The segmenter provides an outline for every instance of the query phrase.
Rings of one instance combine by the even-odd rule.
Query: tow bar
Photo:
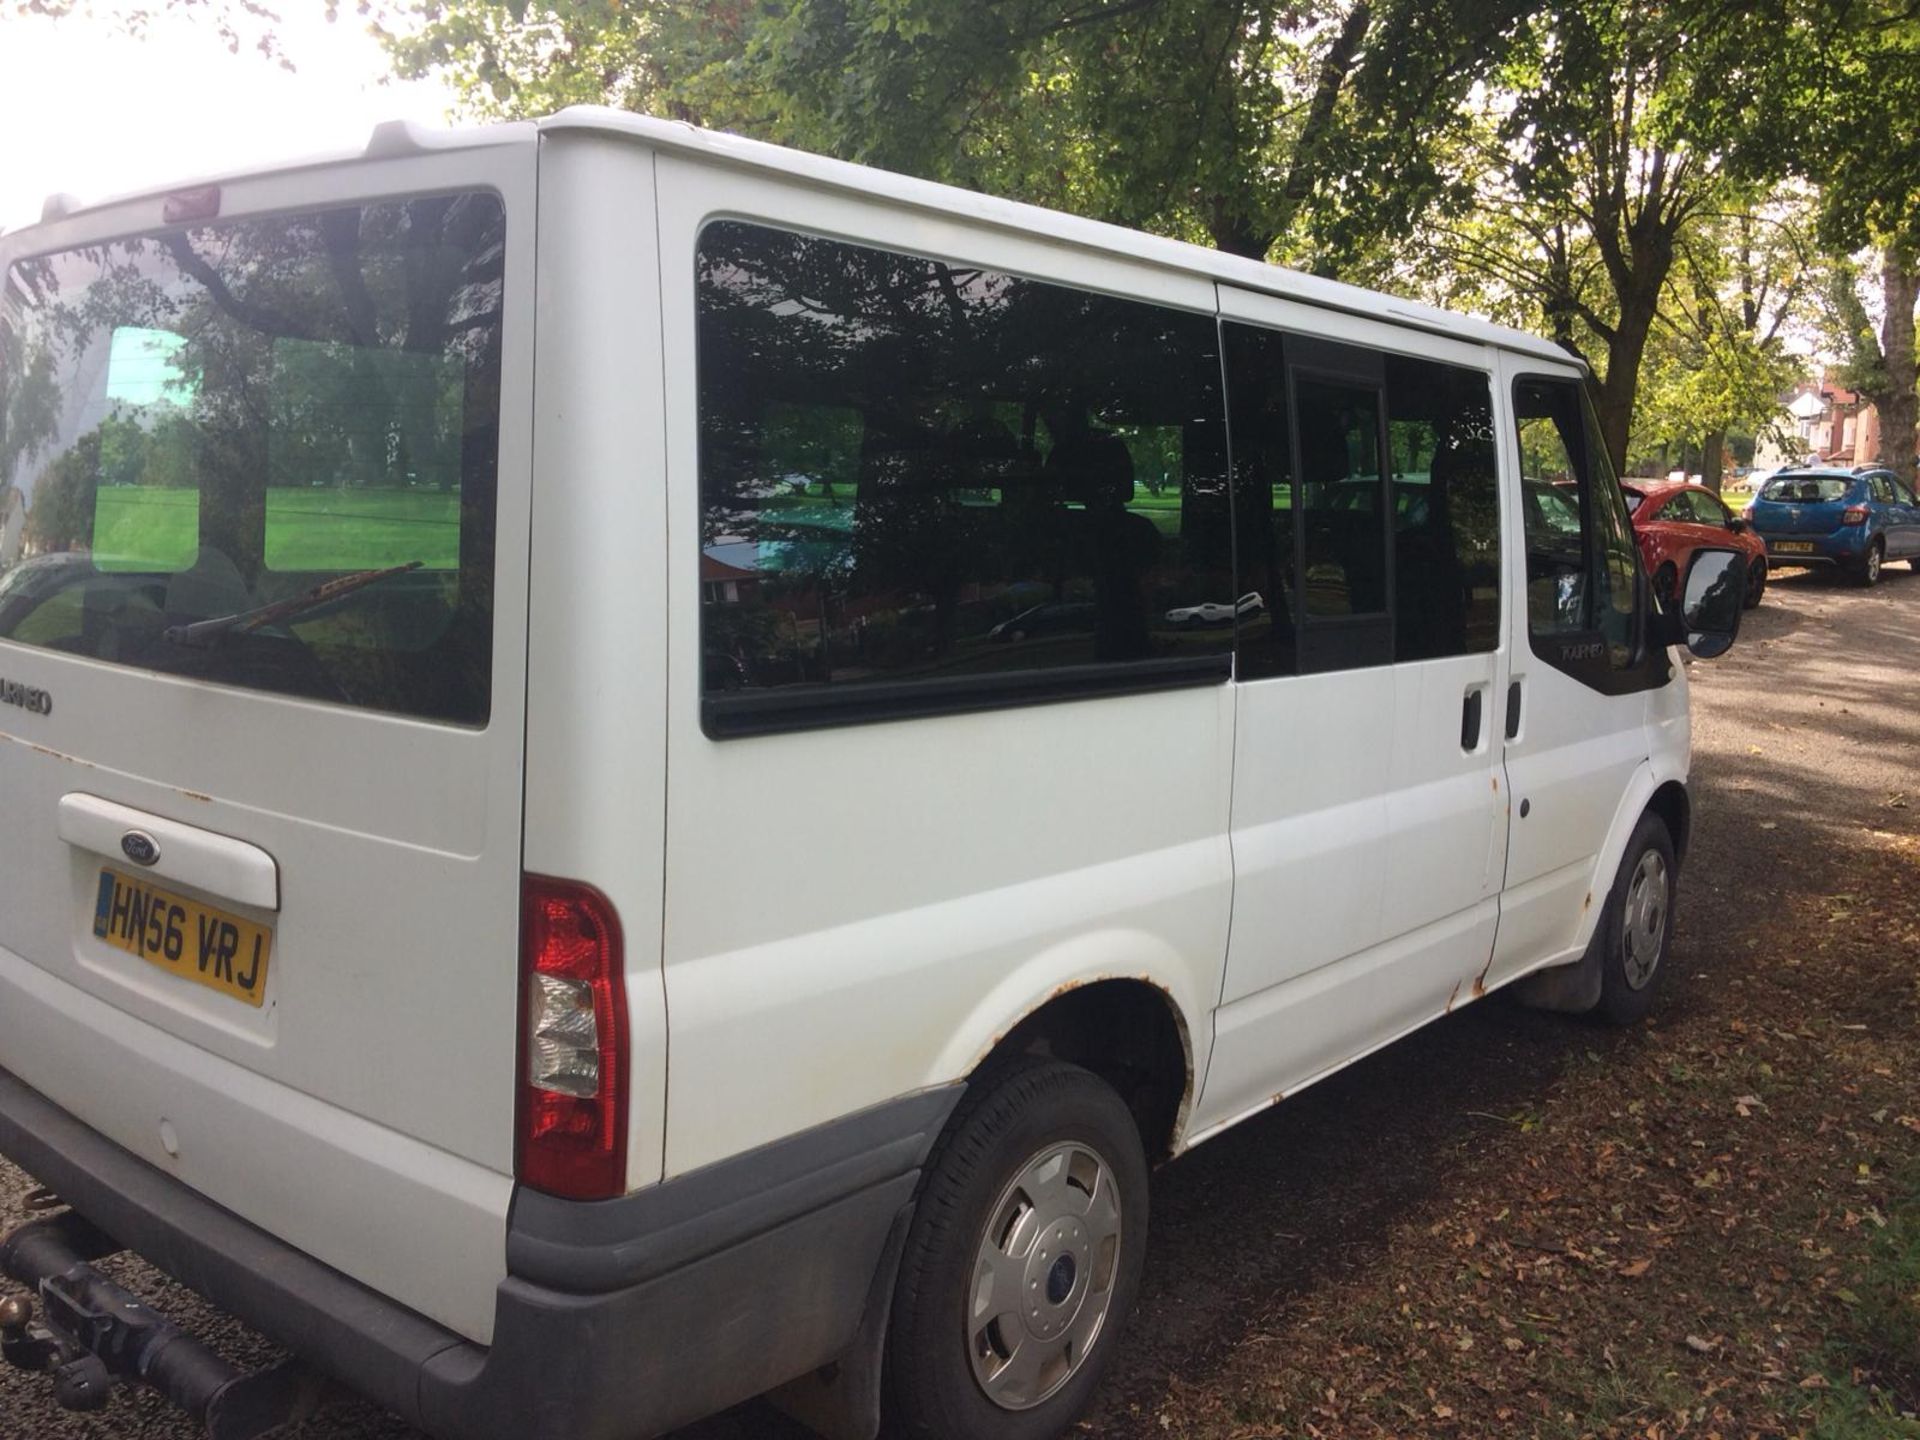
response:
[[[25,1222],[0,1240],[0,1272],[35,1290],[43,1316],[36,1324],[34,1300],[16,1295],[0,1299],[0,1359],[22,1370],[52,1372],[54,1401],[67,1410],[85,1411],[103,1408],[116,1385],[143,1385],[158,1391],[203,1424],[211,1440],[254,1440],[313,1413],[326,1399],[324,1382],[290,1360],[249,1373],[237,1368],[95,1269],[91,1262],[124,1248],[76,1213],[71,1211]],[[35,1196],[33,1209],[57,1202]]]

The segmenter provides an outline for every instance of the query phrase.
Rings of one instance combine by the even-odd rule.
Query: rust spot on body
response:
[[[182,788],[178,790],[179,794],[188,799],[204,803],[211,803],[212,799],[210,795]]]
[[[1485,965],[1474,980],[1472,990],[1473,998],[1478,999],[1483,997],[1486,993],[1485,981],[1493,963],[1493,956],[1490,955]]]
[[[1269,1103],[1275,1105],[1281,1103],[1286,1097],[1286,1092],[1282,1091],[1277,1091],[1272,1096]]]
[[[1591,905],[1593,896],[1590,890],[1586,895],[1583,901],[1583,914]]]
[[[1451,992],[1443,1013],[1450,1013],[1456,1002],[1462,982],[1457,981]]]
[[[68,754],[31,742],[26,742],[31,750],[39,754],[70,764],[89,769],[95,768],[93,764]]]

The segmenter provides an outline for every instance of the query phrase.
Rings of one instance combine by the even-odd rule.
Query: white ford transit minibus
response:
[[[302,1368],[242,1373],[89,1263],[129,1249],[436,1437],[646,1437],[766,1390],[831,1436],[1050,1437],[1074,1420],[1112,1357],[1142,1270],[1151,1167],[1456,1006],[1523,979],[1535,1001],[1632,1021],[1659,984],[1689,827],[1687,686],[1670,644],[1717,654],[1738,626],[1737,556],[1708,552],[1674,616],[1654,606],[1575,362],[1533,336],[1172,242],[647,118],[583,110],[451,137],[383,127],[364,153],[87,207],[52,200],[41,223],[0,239],[0,1148],[64,1203],[0,1240],[5,1358],[51,1372],[60,1404],[98,1406],[122,1382],[157,1386],[223,1436],[252,1435],[304,1403]]]

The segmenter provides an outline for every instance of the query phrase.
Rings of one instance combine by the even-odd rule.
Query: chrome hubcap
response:
[[[1867,559],[1867,573],[1870,578],[1877,578],[1881,568],[1881,555],[1878,547],[1869,548]]]
[[[1111,1167],[1093,1148],[1076,1142],[1048,1146],[1023,1165],[992,1208],[979,1243],[966,1317],[966,1335],[974,1376],[989,1399],[1005,1410],[1026,1410],[1050,1398],[1078,1369],[1098,1341],[1111,1305],[1118,1272],[1122,1217],[1117,1183]]]
[[[1637,991],[1645,987],[1658,969],[1665,937],[1670,891],[1668,867],[1659,851],[1649,850],[1640,857],[1627,889],[1623,919],[1623,954],[1625,978],[1630,988]]]

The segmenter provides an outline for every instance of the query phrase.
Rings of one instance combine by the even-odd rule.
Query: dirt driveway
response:
[[[1778,580],[1728,659],[1695,667],[1696,829],[1666,993],[1650,1026],[1624,1033],[1521,1011],[1499,999],[1464,1010],[1197,1151],[1159,1174],[1145,1292],[1103,1403],[1083,1429],[1100,1437],[1541,1437],[1802,1436],[1862,1440],[1920,1434],[1896,1413],[1920,1404],[1920,687],[1920,578],[1898,567],[1871,593],[1803,576]],[[60,1415],[40,1382],[0,1370],[0,1435],[186,1437],[191,1430],[150,1398],[121,1399],[96,1418]],[[797,1440],[802,1431],[752,1405],[685,1432],[681,1440]],[[238,1327],[164,1288],[158,1298],[239,1359],[270,1353]],[[395,1439],[412,1433],[366,1407],[345,1407],[307,1434]],[[28,1182],[0,1163],[0,1225],[14,1220]]]

